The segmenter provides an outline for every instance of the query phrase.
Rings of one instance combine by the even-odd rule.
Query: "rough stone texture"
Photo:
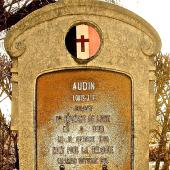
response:
[[[71,68],[73,69],[86,68],[97,68],[106,69],[127,74],[131,78],[133,83],[132,87],[133,99],[134,129],[134,170],[149,170],[148,159],[149,127],[150,127],[149,118],[153,116],[154,109],[153,92],[154,71],[153,56],[159,52],[161,45],[160,39],[157,33],[148,23],[138,16],[131,12],[121,7],[93,0],[65,0],[45,7],[39,10],[34,12],[15,25],[8,34],[5,43],[6,49],[13,60],[13,92],[12,115],[12,125],[13,129],[18,130],[19,138],[20,170],[36,170],[36,162],[35,115],[36,105],[35,101],[36,89],[36,78],[44,73]],[[65,37],[71,25],[80,22],[89,22],[97,26],[101,31],[103,41],[100,53],[95,59],[86,64],[79,64],[74,61],[66,49],[65,44]]]
[[[130,77],[123,74],[114,72],[107,70],[86,69],[82,70],[77,69],[77,70],[58,71],[40,76],[37,81],[37,110],[36,115],[37,119],[37,169],[41,170],[44,166],[47,169],[54,170],[59,168],[59,166],[65,162],[65,157],[73,164],[65,164],[65,169],[71,170],[76,169],[82,170],[89,169],[97,170],[102,168],[102,164],[107,163],[107,169],[124,170],[130,169],[133,157],[131,154],[133,151],[132,147],[133,143],[131,137],[133,134],[132,115],[131,111],[132,105],[132,94],[131,87],[132,85]],[[82,80],[95,83],[93,90],[86,90],[82,91],[71,88],[77,85],[73,82],[78,82]],[[80,101],[77,96],[80,94],[85,96],[90,95],[92,99],[84,98],[88,101]],[[77,110],[77,105],[80,109],[81,106],[91,107],[93,109],[84,111]],[[109,140],[101,140],[100,136],[107,138]],[[85,147],[87,151],[86,153],[82,152]]]

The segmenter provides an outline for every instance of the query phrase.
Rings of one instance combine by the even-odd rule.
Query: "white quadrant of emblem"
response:
[[[76,38],[77,54],[77,58],[80,59],[88,59],[90,56],[89,51],[90,53],[89,46],[89,26],[87,25],[78,25],[76,28]]]

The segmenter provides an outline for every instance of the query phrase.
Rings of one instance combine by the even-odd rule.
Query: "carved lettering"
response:
[[[52,150],[53,155],[58,154],[64,154],[64,147],[62,146],[58,146],[60,147],[53,147]]]
[[[98,162],[98,158],[79,158],[79,164],[97,164]]]
[[[78,154],[79,152],[79,148],[76,146],[69,146],[71,147],[67,147],[67,154]]]
[[[90,115],[88,116],[88,120],[89,124],[91,122],[106,123],[110,123],[111,121],[111,115]]]
[[[66,141],[70,143],[73,142],[73,137],[72,136],[68,136],[68,141]]]
[[[79,95],[73,95],[72,98],[73,96],[73,101],[76,102],[82,102],[95,101],[96,99],[96,95],[94,94],[89,94],[87,95],[81,94]]]
[[[57,136],[57,140],[59,143],[63,143],[64,141],[64,137],[62,136]]]
[[[93,82],[74,82],[73,85],[72,89],[74,90],[83,91],[91,91],[95,90],[95,83]]]
[[[95,142],[95,136],[77,136],[76,138],[76,142]]]
[[[109,136],[99,136],[99,142],[109,142],[110,141]]]
[[[81,123],[86,122],[86,115],[76,115],[78,114],[70,115],[68,114],[64,116],[64,119],[66,123]]]
[[[77,164],[77,159],[75,158],[58,158],[57,161],[58,164]]]
[[[86,105],[82,106],[75,106],[74,111],[79,111],[83,112],[87,111],[88,112],[93,110],[93,106],[91,105]]]
[[[104,132],[104,126],[92,126],[93,133],[94,132]]]
[[[84,154],[89,154],[89,148],[87,147],[81,147],[81,153]]]
[[[92,153],[95,154],[114,154],[115,150],[115,147],[113,146],[92,146]]]

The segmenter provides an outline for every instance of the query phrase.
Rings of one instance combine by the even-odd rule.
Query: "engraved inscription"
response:
[[[83,94],[79,94],[71,96],[73,97],[73,101],[78,102],[84,102],[95,101],[96,99],[96,95],[95,94],[81,95]]]
[[[74,87],[71,89],[75,90],[82,91],[94,91],[95,89],[95,82],[74,82],[72,87]]]
[[[37,88],[37,128],[38,126],[37,134],[37,170],[41,170],[44,166],[48,169],[54,170],[58,168],[72,170],[74,169],[81,170],[91,169],[96,170],[106,169],[123,170],[131,170],[131,86],[131,80],[124,75],[117,73],[107,71],[95,70],[91,71],[85,70],[80,71],[76,70],[70,72],[59,72],[48,74],[39,78]]]

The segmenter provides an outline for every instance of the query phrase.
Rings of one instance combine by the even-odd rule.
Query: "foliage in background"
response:
[[[18,161],[17,156],[18,158],[17,139],[17,134],[11,131],[10,129],[10,125],[7,124],[5,119],[0,109],[0,169],[3,170],[12,170],[16,168],[18,168]]]
[[[49,4],[54,3],[59,0],[0,0],[0,32],[9,28],[13,25],[15,24],[23,18],[32,12]],[[117,3],[120,1],[118,0],[100,0],[103,1],[111,3]]]
[[[12,97],[12,91],[11,76],[12,76],[10,71],[11,69],[12,63],[8,56],[4,54],[0,54],[0,97],[4,96],[3,95],[10,98],[11,101]],[[2,102],[2,100],[4,100],[3,98],[0,102]]]
[[[11,131],[10,124],[7,123],[0,109],[0,170],[13,170],[14,168],[18,168],[19,163],[18,158],[17,139],[17,133]],[[2,99],[0,102],[2,102],[6,97],[10,97],[8,98],[12,99],[12,93],[11,76],[11,72],[10,72],[12,64],[11,61],[8,56],[0,54],[0,96]]]
[[[161,128],[160,132],[160,136],[158,152],[158,157],[156,161],[156,166],[155,170],[159,170],[160,160],[161,154],[163,154],[164,158],[164,170],[168,170],[169,168],[170,160],[169,156],[170,156],[169,146],[167,146],[168,142],[167,133],[170,129],[170,119],[169,121],[170,115],[170,57],[169,55],[165,55],[159,54],[156,58],[156,102],[156,111],[157,115],[159,118],[159,123]]]
[[[54,3],[56,1],[54,0],[0,0],[0,31],[10,28],[11,26],[15,24],[27,15],[32,12],[50,3]]]
[[[159,125],[157,129],[152,130],[153,135],[154,134],[153,138],[154,137],[158,143],[158,147],[152,148],[150,150],[150,161],[156,161],[156,165],[155,170],[159,170],[160,168],[160,162],[163,161],[164,163],[163,170],[169,170],[170,160],[170,150],[169,145],[170,145],[169,141],[168,132],[170,132],[170,55],[166,54],[167,55],[164,55],[160,53],[155,58],[156,72],[155,70],[156,80],[155,92],[156,96],[156,112],[158,125]]]

